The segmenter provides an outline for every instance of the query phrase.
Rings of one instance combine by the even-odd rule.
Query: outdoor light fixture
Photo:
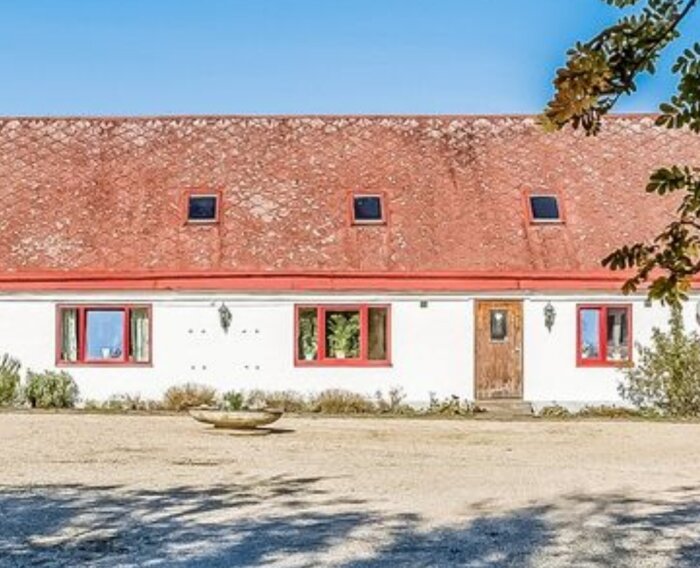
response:
[[[219,314],[220,322],[221,326],[225,333],[228,333],[231,323],[232,319],[232,315],[230,311],[223,301],[218,310]]]
[[[544,320],[545,326],[550,333],[556,318],[556,311],[553,305],[549,301],[545,306],[543,311],[544,315]]]

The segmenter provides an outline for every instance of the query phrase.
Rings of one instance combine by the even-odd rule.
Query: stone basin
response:
[[[216,428],[227,429],[250,430],[273,423],[279,419],[282,415],[284,411],[276,409],[227,411],[204,409],[193,409],[189,411],[191,417],[200,422],[211,424]]]

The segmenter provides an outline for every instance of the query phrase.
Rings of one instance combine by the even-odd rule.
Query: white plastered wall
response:
[[[669,312],[658,305],[645,307],[643,298],[593,294],[561,295],[512,294],[504,295],[287,295],[283,296],[167,293],[127,294],[8,294],[0,297],[0,353],[7,352],[19,358],[26,369],[55,369],[55,316],[57,303],[151,303],[153,319],[153,365],[148,367],[71,367],[66,369],[77,379],[83,399],[103,399],[118,393],[138,393],[147,398],[158,398],[169,386],[189,381],[211,385],[222,391],[257,388],[273,390],[318,391],[329,388],[343,388],[370,395],[399,385],[410,402],[425,403],[431,391],[440,397],[455,395],[472,400],[474,383],[474,299],[500,298],[523,299],[524,400],[542,403],[619,403],[617,388],[619,373],[615,368],[585,368],[576,366],[576,306],[580,303],[629,303],[633,305],[633,340],[647,342],[653,326],[665,326]],[[391,304],[391,366],[367,368],[295,367],[293,356],[295,303],[361,303]],[[233,314],[231,329],[225,334],[219,323],[218,308],[223,300]],[[556,321],[550,333],[544,325],[543,308],[550,301],[556,310]],[[688,330],[697,329],[694,298],[685,309]]]
[[[210,385],[222,391],[254,388],[311,392],[332,388],[344,388],[371,395],[398,386],[404,390],[408,402],[426,402],[431,391],[441,398],[454,394],[471,398],[473,391],[473,369],[472,302],[463,299],[427,298],[427,307],[419,304],[427,297],[383,296],[247,296],[167,294],[155,295],[96,294],[89,296],[82,295],[40,296],[10,295],[0,298],[0,352],[7,352],[19,358],[24,366],[35,370],[55,368],[56,303],[148,303],[152,305],[153,329],[153,365],[148,367],[112,366],[62,366],[77,380],[83,399],[103,399],[118,393],[137,393],[146,398],[158,398],[169,386],[190,381]],[[298,367],[294,365],[294,307],[296,303],[359,303],[391,303],[391,341],[392,365],[388,367]],[[217,310],[223,300],[232,314],[232,325],[226,334],[221,327]]]

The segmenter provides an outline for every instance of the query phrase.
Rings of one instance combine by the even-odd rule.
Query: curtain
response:
[[[136,308],[131,310],[130,325],[130,334],[131,354],[134,362],[148,362],[150,358],[150,346],[148,309],[142,308]]]
[[[61,360],[69,362],[75,362],[78,358],[78,310],[74,309],[63,309],[61,313],[62,328],[61,339],[62,343],[61,348]]]

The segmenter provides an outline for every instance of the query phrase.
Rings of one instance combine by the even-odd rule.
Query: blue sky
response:
[[[170,114],[415,113],[537,113],[547,100],[554,71],[563,61],[566,48],[578,39],[588,38],[620,13],[596,0],[0,0],[0,115]],[[672,77],[663,73],[651,81],[644,81],[642,91],[619,107],[621,111],[654,111],[660,98],[673,91]],[[700,13],[684,27],[698,29]]]

